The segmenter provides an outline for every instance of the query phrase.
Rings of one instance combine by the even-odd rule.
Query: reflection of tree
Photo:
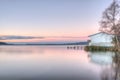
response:
[[[101,76],[102,80],[120,80],[120,53],[119,52],[115,52],[115,55],[113,57],[113,62],[110,67],[105,67],[102,71],[102,72]]]
[[[108,75],[111,75],[111,71],[109,67],[107,67],[102,70],[101,79],[104,80],[110,80],[111,76]]]
[[[113,68],[115,73],[114,77],[115,79],[113,80],[120,80],[120,53],[118,52],[116,52],[114,57],[113,58],[113,65],[114,63]]]
[[[119,80],[120,80],[120,52],[119,54],[120,50],[120,5],[118,1],[119,0],[113,0],[112,4],[103,12],[103,16],[101,22],[100,21],[101,26],[100,30],[103,32],[114,35],[112,43],[114,44],[114,47],[116,51],[117,51],[119,52],[115,52],[115,54],[113,58],[113,60],[112,69],[115,70],[111,73],[114,73],[110,76],[113,76],[113,79],[110,80]],[[108,80],[110,79],[102,79],[104,80]]]

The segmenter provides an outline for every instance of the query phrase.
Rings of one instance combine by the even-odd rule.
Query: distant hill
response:
[[[89,43],[86,41],[87,42],[83,41],[85,42],[72,42],[66,43],[68,42],[62,43],[36,43],[38,44],[31,43],[19,44],[14,43],[10,43],[0,42],[0,45],[87,45]]]
[[[36,44],[32,43],[33,44],[23,44],[26,45],[87,45],[89,43],[87,42],[72,42],[68,43],[45,43],[39,44],[41,43]]]
[[[75,43],[67,43],[65,44],[72,45],[87,45],[89,43],[87,42],[77,42]]]
[[[8,44],[4,42],[0,42],[0,45],[6,45]]]

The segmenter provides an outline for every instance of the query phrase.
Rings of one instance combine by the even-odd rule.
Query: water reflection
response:
[[[106,71],[107,73],[106,72],[107,76],[106,74],[105,77],[101,80],[120,80],[120,53],[119,52],[115,52],[113,57],[111,58],[113,58],[112,61],[113,61],[108,71]],[[104,71],[107,70],[106,68]],[[104,74],[105,74],[105,73],[104,72]]]
[[[112,64],[112,57],[114,56],[113,52],[91,52],[93,53],[89,53],[89,57],[91,58],[91,62],[101,65],[108,65]]]
[[[101,65],[92,64],[90,61],[90,58],[88,58],[88,53],[83,50],[80,49],[80,50],[69,49],[68,51],[67,46],[0,46],[0,80],[100,80]]]
[[[85,52],[81,47],[71,48],[68,49],[67,46],[0,46],[0,80],[120,80],[120,53],[106,52]]]
[[[114,70],[114,80],[120,80],[120,53],[119,52],[115,52],[115,56],[113,58],[113,65],[112,66]]]
[[[96,64],[101,65],[101,80],[120,80],[120,53],[118,52],[91,52],[93,53],[89,53],[90,60],[91,62]]]
[[[28,53],[26,54],[30,53],[29,54],[34,52],[43,53],[45,52],[43,50],[45,49],[38,47],[40,46],[33,47],[35,46],[0,46],[0,53],[8,53],[17,54],[15,53],[19,54],[18,53],[22,54],[23,52],[23,54]]]

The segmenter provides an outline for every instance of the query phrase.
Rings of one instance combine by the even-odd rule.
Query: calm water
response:
[[[67,49],[67,46],[0,46],[0,80],[103,80],[103,77],[109,74],[105,73],[112,70],[108,70],[111,68],[110,65],[112,61],[111,61],[112,56],[110,52],[106,53],[107,54],[99,53],[93,53],[93,54],[80,49]],[[101,57],[98,57],[99,56]]]

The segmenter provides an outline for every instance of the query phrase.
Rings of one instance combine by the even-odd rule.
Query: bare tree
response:
[[[112,4],[103,12],[102,20],[100,22],[101,28],[100,26],[100,31],[101,31],[108,34],[114,35],[113,41],[115,49],[118,50],[115,55],[116,62],[117,62],[116,66],[115,79],[116,80],[120,79],[118,77],[119,74],[118,73],[119,68],[118,70],[119,67],[120,69],[120,60],[117,59],[120,59],[120,52],[119,54],[120,50],[120,9],[119,2],[117,0],[113,0]]]
[[[100,26],[100,31],[110,34],[114,35],[113,41],[114,41],[115,48],[118,50],[120,49],[120,37],[119,39],[120,33],[120,9],[119,2],[117,0],[113,0],[112,4],[103,12],[102,20],[100,22],[101,28]]]

